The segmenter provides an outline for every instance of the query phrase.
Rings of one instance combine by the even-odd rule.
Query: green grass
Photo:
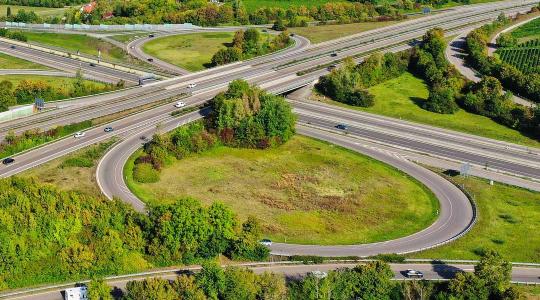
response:
[[[93,37],[82,34],[67,34],[39,32],[23,32],[28,37],[28,41],[46,46],[51,46],[65,49],[71,52],[75,53],[79,50],[83,54],[97,56],[100,49],[102,59],[108,61],[116,61],[121,62],[126,61],[126,54],[124,50],[109,43]]]
[[[6,80],[12,82],[14,86],[18,85],[21,81],[25,80],[34,81],[41,81],[45,82],[54,88],[58,88],[64,90],[69,90],[73,86],[73,82],[75,82],[76,78],[64,77],[47,76],[35,75],[0,75],[0,81]],[[103,83],[87,80],[85,82],[94,84],[97,87],[102,88],[106,85]]]
[[[95,177],[96,168],[99,160],[116,140],[113,139],[108,141],[86,147],[63,157],[51,161],[39,166],[39,168],[34,168],[23,172],[18,176],[25,177],[31,177],[36,178],[41,182],[51,184],[65,191],[80,191],[92,195],[100,195],[101,193],[97,185]],[[88,165],[81,165],[73,162],[83,160],[87,161]]]
[[[211,62],[212,57],[220,48],[224,48],[226,44],[232,42],[233,33],[225,32],[220,33],[201,33],[181,35],[176,35],[158,38],[146,43],[143,47],[144,52],[159,59],[181,67],[190,71],[197,71],[205,69]]]
[[[0,69],[49,69],[45,66],[41,65],[28,61],[2,53],[0,53]]]
[[[540,262],[540,235],[534,234],[540,226],[540,193],[502,184],[496,183],[492,186],[485,180],[471,177],[466,179],[462,178],[456,178],[456,182],[465,184],[465,188],[473,194],[478,205],[479,213],[478,222],[468,234],[456,241],[444,246],[413,255],[414,257],[456,259],[478,259],[481,252],[487,249],[495,249],[507,259],[516,262]]]
[[[279,7],[285,9],[292,7],[303,6],[309,7],[318,6],[331,2],[347,2],[343,0],[311,0],[307,1],[303,0],[244,0],[242,2],[249,13],[250,12],[254,11],[259,8],[264,7]]]
[[[399,23],[401,21],[386,21],[382,22],[367,22],[347,24],[324,25],[304,27],[290,28],[289,31],[307,38],[314,44],[355,34],[362,32],[379,28]]]
[[[368,108],[364,108],[354,107],[332,101],[328,101],[337,105],[392,117],[426,124],[495,139],[535,147],[540,147],[540,142],[532,139],[515,130],[499,124],[489,118],[467,112],[461,109],[456,113],[451,115],[434,113],[425,110],[420,107],[421,103],[427,99],[428,95],[427,85],[420,79],[409,73],[405,73],[399,77],[372,87],[368,90],[375,96],[375,106]]]
[[[18,10],[23,9],[28,12],[29,11],[33,11],[38,15],[42,17],[51,17],[58,16],[60,17],[64,15],[64,12],[69,8],[59,8],[37,7],[25,6],[9,5],[0,5],[0,16],[6,16],[7,8],[8,6],[11,7],[12,16],[16,14]]]
[[[323,142],[296,135],[292,140],[278,148],[266,150],[238,149],[219,147],[174,163],[163,169],[160,182],[148,184],[135,183],[128,175],[127,183],[140,198],[149,204],[170,203],[181,197],[193,197],[202,200],[206,205],[218,199],[230,207],[244,220],[249,214],[258,217],[262,222],[265,236],[277,241],[307,244],[351,244],[383,241],[408,235],[426,228],[435,220],[438,202],[434,195],[421,184],[399,171],[363,155]],[[126,174],[131,174],[132,165],[128,164],[125,169]]]
[[[137,33],[133,33],[125,34],[113,35],[109,36],[110,38],[123,43],[127,43],[126,44],[138,38],[143,37],[148,35],[148,34],[144,32],[141,32]]]
[[[511,31],[511,35],[516,38],[517,38],[519,42],[524,42],[529,40],[538,39],[540,38],[540,17],[539,19],[535,19],[518,27]]]

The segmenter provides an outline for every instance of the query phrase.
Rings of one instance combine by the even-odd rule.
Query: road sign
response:
[[[45,105],[45,103],[44,99],[39,98],[35,98],[35,107],[37,110],[41,110],[44,109]]]
[[[472,167],[470,163],[466,163],[462,165],[460,170],[460,174],[463,176],[467,177],[470,173],[470,171],[471,167]]]

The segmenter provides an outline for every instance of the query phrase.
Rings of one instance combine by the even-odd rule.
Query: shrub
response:
[[[159,171],[153,168],[152,164],[146,163],[142,163],[140,164],[136,164],[133,170],[133,177],[137,182],[144,183],[154,183],[158,181],[159,181]]]

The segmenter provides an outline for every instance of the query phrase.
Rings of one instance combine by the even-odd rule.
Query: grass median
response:
[[[28,61],[15,57],[2,53],[0,53],[0,69],[38,69],[42,70],[49,69],[45,66]]]
[[[283,146],[267,150],[239,149],[220,147],[173,163],[162,170],[160,182],[148,184],[137,183],[130,178],[134,156],[124,169],[130,189],[148,204],[169,203],[183,197],[194,197],[208,204],[220,200],[232,208],[243,220],[252,214],[262,220],[265,236],[275,241],[308,244],[353,244],[383,241],[412,234],[429,226],[437,217],[438,201],[426,187],[398,170],[352,151],[320,141],[301,136],[297,136]]]
[[[355,107],[322,98],[318,95],[314,95],[313,98],[341,106],[387,116],[434,126],[499,140],[535,147],[540,147],[540,142],[532,139],[515,130],[511,129],[496,122],[486,117],[466,112],[463,108],[453,114],[441,114],[430,112],[421,108],[422,102],[426,101],[429,93],[427,86],[422,79],[416,77],[409,73],[405,73],[399,77],[372,87],[368,90],[375,96],[375,105],[368,108]]]
[[[207,68],[211,62],[213,56],[220,48],[225,48],[228,43],[231,43],[234,34],[230,32],[217,32],[215,33],[200,33],[180,35],[175,35],[157,38],[145,43],[143,47],[144,52],[159,59],[178,66],[189,71],[198,71]]]

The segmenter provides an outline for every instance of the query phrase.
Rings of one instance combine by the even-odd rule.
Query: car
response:
[[[149,38],[153,38],[154,36],[154,34],[149,34],[148,36]]]
[[[343,130],[347,130],[348,129],[348,125],[344,124],[340,124],[336,125],[336,128]]]
[[[321,279],[326,278],[328,274],[326,273],[328,272],[321,271],[319,270],[309,271],[308,275],[311,275],[316,278]]]
[[[331,57],[335,57],[338,55],[336,54],[338,53],[334,52],[330,54]]]
[[[196,83],[192,83],[188,85],[188,88],[194,88],[198,85]]]
[[[15,45],[11,45],[10,47],[11,49],[15,49],[17,47]]]
[[[185,106],[186,104],[184,102],[180,101],[178,102],[174,105],[176,108],[180,108]]]
[[[4,165],[8,165],[14,162],[16,160],[12,159],[14,158],[8,157],[4,159],[3,158],[2,162]]]
[[[144,136],[144,135],[139,138],[143,141],[147,141],[148,140],[146,136]]]
[[[148,63],[149,62],[153,62],[155,60],[152,58],[147,58]]]
[[[130,46],[130,49],[134,49],[134,46]]]
[[[411,269],[407,269],[405,272],[406,277],[411,278],[423,278],[423,273],[419,271]]]
[[[113,128],[109,126],[107,127],[105,127],[104,130],[106,132],[112,132],[113,130]]]
[[[75,139],[76,138],[80,138],[85,136],[85,132],[78,132],[74,134]]]
[[[293,37],[296,35],[293,33],[291,33],[290,36]]]
[[[268,239],[262,239],[260,242],[261,245],[266,246],[270,246],[272,245],[272,241]]]
[[[328,66],[327,70],[330,71],[331,71],[337,68],[337,65],[335,64],[331,64],[333,65]]]
[[[95,67],[96,66],[95,63],[91,63],[89,64],[91,67]]]

